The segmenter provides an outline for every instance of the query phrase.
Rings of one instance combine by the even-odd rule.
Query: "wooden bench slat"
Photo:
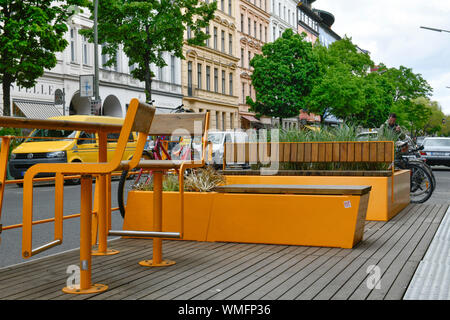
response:
[[[249,193],[272,194],[297,194],[320,195],[362,195],[371,191],[371,186],[354,186],[332,185],[272,185],[238,184],[228,185],[216,187],[214,191],[221,193]]]

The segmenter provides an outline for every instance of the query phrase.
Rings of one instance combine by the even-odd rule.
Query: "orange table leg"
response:
[[[153,193],[154,197],[153,216],[153,231],[162,232],[162,187],[163,171],[153,171]],[[162,239],[158,238],[153,238],[153,260],[145,260],[138,263],[143,266],[154,267],[169,266],[175,264],[175,262],[170,260],[162,260]]]
[[[109,249],[107,247],[107,239],[109,228],[108,217],[107,219],[108,212],[107,207],[110,206],[110,202],[108,202],[107,191],[107,178],[105,175],[101,175],[97,180],[98,187],[96,186],[99,190],[99,196],[98,223],[98,246],[97,250],[93,250],[92,254],[97,256],[112,255],[119,253],[119,250]],[[99,132],[99,162],[107,162],[107,137],[105,132]]]
[[[92,214],[92,176],[81,176],[81,202],[80,215],[81,213],[80,222],[80,284],[72,287],[64,287],[62,292],[76,294],[82,294],[99,293],[107,290],[108,286],[101,284],[96,284],[92,285],[91,278],[92,261],[91,252],[91,248],[92,244],[91,240]]]

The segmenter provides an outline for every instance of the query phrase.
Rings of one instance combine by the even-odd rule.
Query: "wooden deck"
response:
[[[45,258],[9,268],[0,270],[0,300],[24,299],[28,300],[53,299],[59,300],[100,299],[160,299],[205,300],[209,299],[258,300],[330,299],[379,300],[384,299],[401,300],[414,273],[448,208],[446,204],[426,204],[409,206],[389,222],[366,222],[364,240],[352,249],[327,248],[250,244],[186,242],[173,240],[163,242],[164,258],[175,260],[177,265],[165,268],[147,268],[137,265],[139,261],[151,258],[152,240],[119,239],[109,242],[109,247],[120,250],[119,255],[93,258],[93,282],[107,284],[110,290],[96,295],[65,295],[61,290],[66,284],[68,266],[78,264],[79,254],[77,250]],[[367,268],[372,265],[379,266],[381,273],[380,289],[369,289],[367,285],[368,273]]]

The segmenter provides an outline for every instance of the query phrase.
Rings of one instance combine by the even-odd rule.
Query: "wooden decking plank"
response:
[[[439,227],[439,223],[444,217],[448,209],[448,205],[444,205],[430,224],[425,233],[417,244],[404,265],[401,269],[398,276],[387,293],[384,299],[391,300],[398,300],[402,299],[409,285],[420,262],[425,255]]]
[[[215,270],[216,268],[220,268],[220,263],[227,263],[227,261],[235,261],[249,253],[262,251],[264,246],[236,244],[232,247],[240,247],[247,248],[247,251],[239,251],[237,253],[230,250],[226,252],[222,251],[217,254],[210,254],[209,252],[205,252],[201,259],[192,259],[192,257],[182,263],[182,262],[171,267],[167,272],[167,274],[163,273],[158,275],[158,279],[154,279],[155,275],[153,274],[140,278],[139,283],[127,283],[116,288],[112,288],[110,298],[115,299],[138,299],[146,295],[155,291],[161,290],[171,285],[176,287],[177,281],[181,281],[188,277],[192,277],[195,278],[198,274],[206,273],[210,270]],[[195,261],[198,263],[193,267],[189,266],[185,268],[185,264],[191,261]],[[204,263],[200,262],[204,259]]]
[[[318,257],[305,266],[301,269],[296,270],[291,276],[291,277],[271,290],[264,296],[260,299],[265,300],[275,300],[280,297],[297,283],[306,277],[323,264],[327,262],[332,257],[326,256],[318,256]]]
[[[330,269],[343,259],[343,257],[336,256],[332,256],[332,257],[317,268],[307,276],[299,281],[292,287],[281,296],[277,299],[284,300],[294,300],[305,291]]]
[[[224,290],[218,295],[213,297],[215,300],[221,296],[225,299],[236,300],[242,300],[253,294],[260,293],[262,287],[274,279],[281,274],[285,273],[288,269],[292,267],[299,262],[300,258],[304,258],[307,256],[303,253],[305,249],[304,247],[300,247],[293,252],[284,256],[283,257],[278,265],[265,274],[259,277],[249,284],[236,289],[235,291],[230,294],[226,295],[228,293]]]
[[[35,279],[37,275],[34,275],[34,278],[28,279],[25,283],[18,286],[19,290],[8,290],[8,299],[24,299],[22,298],[30,299],[33,294],[37,295],[37,298],[51,299],[56,296],[61,296],[65,295],[60,290],[54,291],[56,286],[64,287],[68,275],[64,272],[70,264],[75,264],[79,263],[79,253],[76,251],[76,256],[72,257],[72,263],[56,266],[52,266],[52,270],[56,270],[60,269],[61,272],[52,272],[50,280],[41,285],[37,285],[36,280],[39,283],[43,282],[42,278]],[[93,257],[93,266],[92,277],[94,282],[98,276],[100,269],[110,268],[112,266],[116,267],[119,266],[121,261],[127,261],[131,256],[138,255],[142,256],[142,249],[137,247],[127,250],[127,253],[121,253],[117,256]],[[166,246],[166,252],[170,252],[174,250],[180,250],[179,248]],[[48,294],[44,294],[44,293],[46,289],[48,289]],[[15,292],[13,296],[10,295]]]
[[[131,250],[129,251],[121,252],[118,256],[110,257],[96,257],[96,260],[102,260],[112,262],[108,264],[102,263],[93,263],[93,281],[97,282],[104,283],[110,286],[110,281],[119,279],[127,275],[125,271],[130,264],[137,264],[137,261],[144,259],[140,250]],[[54,290],[55,285],[45,292],[44,298],[47,300],[54,299],[68,299],[72,298],[79,299],[85,299],[89,297],[82,295],[67,295],[58,290]],[[167,254],[177,254],[178,251],[182,251],[188,249],[195,251],[197,250],[201,250],[201,245],[197,248],[193,247],[185,247],[183,248],[178,246],[173,248],[173,250],[168,250],[168,247],[164,252]],[[64,286],[64,280],[62,278],[60,286]],[[99,280],[100,277],[105,282],[96,281],[94,280]],[[103,279],[105,274],[107,274],[106,279]],[[39,294],[37,298],[39,300]]]
[[[392,286],[392,285],[399,274],[401,269],[406,263],[409,257],[430,226],[430,217],[433,218],[438,214],[442,206],[436,205],[427,217],[422,222],[417,228],[411,228],[408,232],[412,231],[412,234],[405,233],[401,241],[398,242],[397,245],[404,244],[398,251],[395,257],[393,250],[380,261],[379,266],[382,271],[380,289],[372,290],[368,292],[366,299],[373,300],[382,300]],[[387,260],[384,264],[382,260]],[[389,257],[390,254],[394,257]],[[403,292],[400,296],[403,296]]]
[[[292,278],[296,274],[301,270],[305,268],[320,257],[317,256],[301,254],[294,259],[295,263],[274,277],[262,286],[258,288],[258,290],[254,291],[250,294],[245,297],[245,299],[254,300],[258,300],[262,299],[270,294],[274,290],[282,286]],[[271,299],[271,297],[267,297],[267,299]]]
[[[350,278],[355,274],[355,272],[371,257],[362,255],[368,250],[373,250],[379,247],[382,242],[383,237],[391,237],[389,236],[397,230],[393,227],[397,225],[384,222],[376,222],[381,227],[377,228],[373,227],[374,233],[369,237],[365,239],[352,249],[351,253],[340,262],[343,266],[342,271],[337,274],[334,278],[330,280],[314,298],[314,299],[325,300],[331,299],[334,295],[348,283]],[[404,217],[406,213],[410,213],[414,210],[415,206],[409,206],[404,210],[400,214]],[[412,215],[408,215],[406,218],[410,219]]]
[[[48,269],[48,261],[54,260],[55,254],[50,256],[45,256],[36,260],[26,261],[24,259],[24,263],[17,265],[4,268],[0,270],[0,289],[4,280],[8,280],[14,277],[20,277],[29,274],[30,267],[37,271]],[[70,254],[79,255],[79,249],[73,249],[57,254],[59,263],[62,259],[67,260]],[[112,243],[116,243],[120,239],[114,239],[107,242],[110,248]],[[126,244],[121,242],[121,246],[126,247],[128,246]],[[116,250],[115,246],[112,246]]]
[[[187,282],[184,278],[180,284],[171,285],[170,287],[166,287],[162,290],[145,296],[144,299],[173,299],[189,292],[201,292],[205,288],[209,288],[216,283],[240,273],[256,264],[267,260],[281,251],[286,250],[287,246],[278,246],[250,254],[245,254],[245,261],[237,260],[215,269],[215,270],[207,274],[203,274],[195,279],[189,279]]]
[[[171,255],[170,258],[174,259],[176,256],[176,265],[166,268],[159,268],[143,267],[137,264],[142,258],[136,259],[133,263],[129,263],[115,271],[120,274],[118,276],[110,275],[110,273],[105,273],[101,275],[102,277],[100,280],[105,282],[110,288],[108,291],[94,296],[90,296],[89,299],[100,300],[109,299],[110,297],[124,292],[134,285],[148,286],[147,282],[153,285],[164,280],[185,270],[189,270],[197,262],[205,258],[205,253],[207,252],[213,257],[217,255],[223,255],[223,247],[229,247],[227,244],[221,243],[212,243],[210,250],[205,250],[203,246],[201,246],[193,252],[189,250],[180,250],[177,255]],[[69,300],[79,300],[78,296],[71,296]],[[200,242],[197,244],[202,245],[206,244]],[[231,247],[237,247],[233,245]]]
[[[417,206],[418,210],[411,210],[410,216],[405,223],[397,224],[393,224],[391,229],[377,240],[374,245],[370,247],[362,253],[361,257],[366,258],[371,260],[361,266],[336,293],[332,298],[337,300],[348,299],[367,277],[367,267],[374,265],[379,262],[380,256],[382,256],[394,246],[396,241],[402,234],[404,229],[408,230],[412,224],[408,222],[417,220],[425,208]],[[385,224],[389,226],[389,223]]]
[[[297,255],[299,250],[295,246],[291,246],[269,256],[269,257],[236,274],[230,275],[221,282],[214,281],[214,284],[208,283],[204,283],[203,288],[199,287],[182,295],[181,299],[207,300],[206,299],[222,300],[242,288],[247,286],[254,281],[272,270],[292,257]],[[201,293],[197,294],[199,290]]]
[[[23,289],[23,283],[27,284],[32,281],[34,277],[38,276],[39,280],[43,279],[38,275],[43,274],[45,275],[45,271],[49,269],[49,267],[47,263],[39,268],[33,267],[33,273],[27,272],[23,270],[15,276],[10,278],[14,281],[6,282],[0,282],[3,284],[11,284],[15,286],[21,286]],[[52,263],[51,268],[54,269],[62,268],[65,270],[69,265],[74,264],[79,264],[79,250],[75,250],[70,252],[58,255],[58,259],[56,263]],[[3,291],[9,291],[12,289],[9,287],[1,287]],[[136,248],[135,251],[143,250],[141,248]],[[117,249],[122,249],[122,247],[118,245]],[[104,257],[110,259],[112,257]],[[95,267],[95,259],[93,263]],[[119,255],[119,260],[121,257]]]
[[[383,284],[380,289],[371,289],[365,284],[359,287],[349,299],[356,299],[360,300],[367,299],[370,294],[373,293],[381,299],[382,299],[389,286],[389,283],[393,282],[399,271],[394,268],[390,268],[395,261],[399,258],[401,265],[405,263],[410,253],[412,252],[413,248],[407,246],[413,240],[419,240],[421,235],[426,231],[428,224],[424,221],[431,216],[434,218],[440,208],[437,206],[428,206],[413,224],[403,233],[399,235],[399,239],[395,241],[393,246],[380,257],[374,255],[373,258],[380,260],[376,265],[380,268],[381,274],[381,280]]]

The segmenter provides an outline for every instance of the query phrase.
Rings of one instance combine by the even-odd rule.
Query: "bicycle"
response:
[[[153,145],[150,145],[150,141],[146,146],[143,155],[144,159],[149,160],[164,160],[162,159],[172,160],[172,157],[170,153],[164,145],[162,137],[157,137]],[[119,180],[117,196],[118,198],[118,205],[120,213],[123,219],[125,216],[125,205],[124,194],[126,182],[130,176],[128,170],[123,170]],[[137,172],[132,173],[136,176],[130,188],[137,188],[143,185],[147,185],[151,184],[153,175],[151,171],[140,168]],[[178,142],[179,150],[172,150],[172,155],[176,156],[181,160],[185,160],[191,157],[191,153],[192,149],[190,147],[186,148],[182,147],[181,140]],[[172,113],[194,112],[193,111],[184,109],[184,105],[183,104],[175,108]]]
[[[435,188],[435,179],[432,171],[424,162],[411,157],[422,147],[410,149],[407,141],[398,141],[396,144],[396,155],[394,165],[396,169],[405,169],[411,171],[410,180],[410,203],[424,203],[430,198]]]

